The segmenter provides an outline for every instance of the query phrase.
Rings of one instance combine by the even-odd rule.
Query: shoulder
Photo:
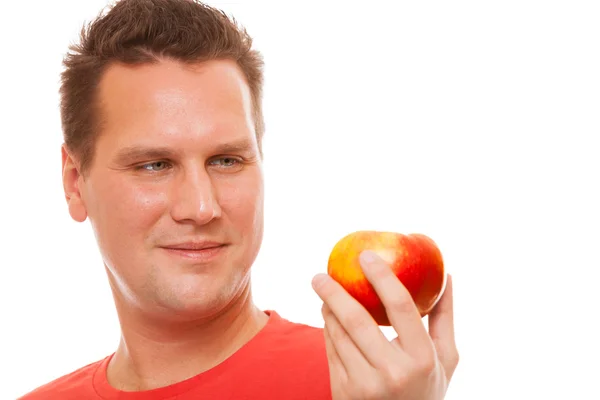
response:
[[[93,384],[93,377],[99,366],[110,357],[107,357],[103,359],[89,364],[49,382],[18,398],[18,400],[48,400],[59,399],[64,400],[77,399],[81,399],[83,395],[90,393],[94,393]]]
[[[296,363],[301,359],[302,361],[299,365],[314,366],[315,363],[320,364],[327,364],[325,342],[323,328],[313,326],[285,319],[275,312],[271,311],[271,315],[274,319],[271,325],[268,337],[268,347],[270,352],[275,355],[286,356],[281,360]]]
[[[301,338],[302,342],[296,342],[295,345],[310,344],[315,344],[312,342],[322,342],[324,346],[323,328],[312,326],[304,323],[294,322],[281,316],[274,311],[269,311],[272,320],[270,328],[271,340],[280,341],[285,344],[289,342],[290,339],[296,339]]]

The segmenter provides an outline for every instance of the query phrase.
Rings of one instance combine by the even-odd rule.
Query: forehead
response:
[[[242,72],[234,61],[222,60],[209,61],[191,65],[185,65],[176,61],[165,60],[157,63],[133,66],[118,64],[111,65],[103,77],[99,87],[99,99],[103,131],[102,135],[120,141],[149,139],[160,140],[174,140],[178,138],[204,138],[237,133],[238,136],[245,133],[254,134],[251,94]]]

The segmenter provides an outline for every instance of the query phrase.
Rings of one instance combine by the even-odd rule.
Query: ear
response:
[[[78,222],[84,222],[87,217],[87,211],[85,207],[79,187],[81,175],[78,166],[66,147],[64,143],[61,147],[62,157],[62,175],[64,191],[70,214],[73,219]]]

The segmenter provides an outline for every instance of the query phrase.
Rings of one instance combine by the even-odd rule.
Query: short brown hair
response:
[[[96,140],[100,133],[102,124],[97,89],[104,72],[110,64],[119,63],[131,65],[156,63],[163,59],[170,59],[189,64],[218,59],[228,59],[236,61],[244,74],[251,93],[256,134],[260,150],[264,128],[262,109],[263,63],[262,55],[252,48],[252,39],[243,27],[239,26],[233,17],[228,17],[224,12],[194,0],[120,0],[112,5],[107,13],[103,14],[104,10],[91,22],[83,26],[80,36],[80,43],[71,45],[63,61],[65,68],[61,75],[60,104],[61,118],[65,145],[79,160],[82,175],[88,170],[93,160]]]

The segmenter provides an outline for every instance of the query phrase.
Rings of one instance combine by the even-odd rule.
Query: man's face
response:
[[[242,73],[233,61],[211,61],[192,67],[166,60],[159,64],[134,67],[115,65],[108,70],[100,85],[100,96],[103,121],[102,132],[95,146],[95,157],[88,176],[77,178],[82,203],[71,207],[71,215],[78,220],[89,217],[101,251],[117,301],[153,313],[166,312],[174,316],[192,315],[209,317],[222,309],[248,284],[249,270],[258,253],[263,233],[263,183],[261,162],[255,133],[250,93]]]

